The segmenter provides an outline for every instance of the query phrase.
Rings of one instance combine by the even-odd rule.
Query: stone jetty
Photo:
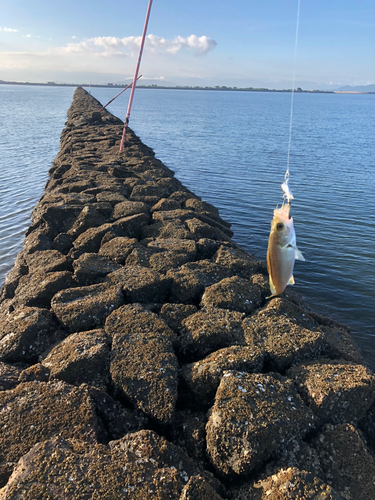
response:
[[[92,499],[177,500],[375,500],[375,375],[364,365],[347,327],[312,312],[292,288],[270,301],[266,266],[234,244],[229,223],[221,219],[217,209],[184,187],[146,145],[129,129],[125,151],[118,153],[123,124],[82,88],[77,88],[61,138],[61,148],[51,168],[44,194],[35,208],[23,245],[0,293],[0,500]]]

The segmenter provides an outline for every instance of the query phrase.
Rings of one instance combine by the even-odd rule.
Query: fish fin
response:
[[[295,258],[298,260],[305,261],[305,259],[302,254],[297,247],[294,247],[295,253]]]
[[[288,285],[293,285],[295,284],[294,277],[293,275],[292,275],[288,282]]]
[[[270,274],[269,275],[269,284],[271,292],[272,295],[269,297],[266,298],[270,298],[276,295],[277,295],[276,292],[275,286],[274,286],[272,278]]]

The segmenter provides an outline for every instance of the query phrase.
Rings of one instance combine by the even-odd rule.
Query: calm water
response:
[[[373,207],[375,161],[372,152],[375,133],[375,95],[296,94],[294,100],[294,114],[290,170],[290,185],[295,197],[293,212],[298,244],[306,259],[305,263],[297,262],[295,268],[296,289],[306,297],[317,311],[350,325],[357,341],[371,364],[375,367],[375,296],[374,245],[375,211]],[[223,218],[232,222],[236,240],[241,246],[265,261],[270,222],[275,205],[282,201],[281,185],[286,167],[291,94],[284,93],[250,93],[236,92],[147,90],[139,89],[135,95],[130,125],[146,144],[155,150],[156,156],[176,172],[176,177],[197,194],[218,207]],[[74,90],[70,88],[0,86],[0,114],[3,131],[0,140],[0,280],[11,267],[16,253],[21,248],[23,233],[28,226],[30,211],[42,194],[50,165],[59,148],[59,138]],[[128,96],[126,92],[109,107],[110,112],[124,119]],[[116,94],[116,89],[93,89],[92,94],[104,103]]]

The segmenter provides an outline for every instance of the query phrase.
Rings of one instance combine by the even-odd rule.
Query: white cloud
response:
[[[0,26],[0,30],[3,30],[5,32],[18,32],[18,29],[15,29],[7,27],[1,28]]]
[[[109,82],[123,79],[125,75],[133,75],[136,58],[138,54],[141,37],[97,37],[79,41],[75,39],[63,46],[55,46],[50,43],[39,43],[37,47],[31,46],[27,40],[19,50],[0,52],[0,66],[7,75],[7,79],[35,81],[40,81],[41,77],[30,75],[47,75],[46,80],[65,80],[64,74],[73,80],[75,75],[80,75],[79,80],[85,75],[105,75]],[[186,76],[196,75],[200,76],[208,71],[208,66],[214,64],[213,58],[192,57],[204,55],[216,47],[216,42],[208,37],[192,35],[186,37],[178,36],[172,39],[168,39],[148,34],[142,64],[142,72],[145,79],[166,80],[175,81],[178,75],[182,74]]]
[[[91,38],[81,42],[75,43],[68,43],[66,47],[61,47],[59,50],[60,54],[67,54],[90,53],[97,56],[124,56],[133,55],[138,52],[141,41],[141,37],[130,36],[122,38],[114,37],[99,37]],[[146,37],[146,49],[155,52],[166,52],[174,54],[184,48],[193,49],[197,55],[203,55],[214,49],[217,45],[216,41],[206,36],[199,37],[195,35],[191,35],[187,37],[178,36],[170,40],[151,34]]]

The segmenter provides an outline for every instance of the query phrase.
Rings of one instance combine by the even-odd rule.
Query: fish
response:
[[[306,261],[296,245],[296,237],[291,214],[291,207],[290,203],[283,203],[282,208],[276,208],[273,213],[273,218],[271,222],[271,229],[269,237],[267,255],[267,267],[269,275],[269,282],[271,293],[272,294],[269,298],[279,295],[284,291],[287,285],[292,285],[295,283],[293,275],[294,264],[296,260]]]

